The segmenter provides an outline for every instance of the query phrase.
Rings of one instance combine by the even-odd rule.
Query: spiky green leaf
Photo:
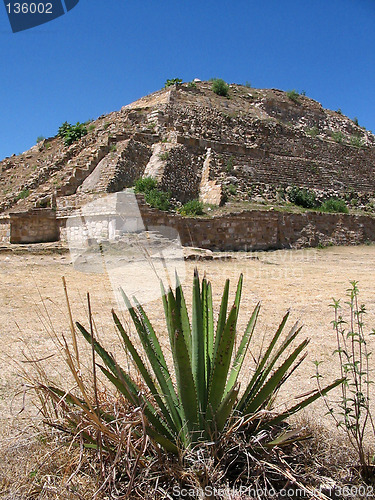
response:
[[[166,378],[167,376],[171,384],[169,373],[165,376],[161,368],[161,361],[155,354],[148,344],[146,339],[143,343],[148,358],[160,385],[160,390],[156,387],[152,378],[137,351],[133,345],[123,326],[115,312],[112,309],[112,313],[115,324],[118,329],[131,356],[142,376],[144,381],[150,390],[154,397],[170,427],[177,432],[181,425],[181,420],[176,407],[177,399],[172,385],[173,397],[170,393],[170,388]],[[140,332],[141,341],[146,332]],[[164,400],[167,404],[167,408],[164,402]]]
[[[201,413],[205,405],[206,397],[205,361],[205,340],[203,334],[203,324],[202,301],[200,286],[200,282],[197,269],[195,269],[194,274],[193,289],[192,312],[192,354],[191,361],[192,371],[197,392],[198,402]]]
[[[233,350],[236,326],[237,314],[236,306],[233,306],[229,314],[228,319],[224,327],[215,357],[213,358],[211,379],[210,381],[207,408],[208,414],[214,416],[223,398],[226,383]]]
[[[181,428],[182,432],[189,430],[194,439],[194,434],[199,427],[199,408],[197,391],[191,365],[190,357],[183,333],[177,329],[175,332],[175,339],[173,353],[176,377],[176,386],[177,384],[179,398],[181,402],[185,418],[184,423],[188,429]]]
[[[273,395],[280,382],[301,352],[307,347],[310,340],[306,339],[292,352],[284,362],[267,381],[260,389],[258,393],[247,403],[243,410],[244,414],[248,414],[255,413],[261,409],[263,409],[268,402],[270,397]]]
[[[258,303],[255,308],[252,314],[242,338],[241,343],[239,347],[230,373],[225,391],[225,394],[227,394],[237,382],[237,379],[243,364],[254,330],[258,316],[260,308],[260,303]]]

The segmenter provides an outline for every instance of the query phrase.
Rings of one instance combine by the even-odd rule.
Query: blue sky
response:
[[[191,1],[149,0],[80,0],[79,4],[64,16],[39,27],[12,34],[5,9],[0,4],[0,66],[1,70],[0,117],[0,159],[24,151],[34,145],[37,137],[55,135],[61,123],[83,121],[119,109],[124,105],[163,86],[167,78],[181,77],[185,82],[197,77],[203,80],[218,76],[230,83],[250,82],[254,87],[304,90],[307,96],[314,98],[330,109],[340,109],[351,118],[358,117],[359,124],[375,132],[375,0],[235,0],[231,2],[220,0]]]

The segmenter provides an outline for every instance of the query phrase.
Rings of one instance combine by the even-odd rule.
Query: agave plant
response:
[[[241,393],[238,378],[253,335],[261,304],[256,305],[235,353],[236,333],[243,279],[241,274],[237,287],[234,303],[228,313],[229,279],[225,284],[217,322],[215,327],[211,284],[204,278],[201,283],[196,270],[193,283],[192,312],[190,321],[181,285],[177,278],[175,291],[162,289],[163,304],[174,368],[168,366],[155,331],[142,305],[134,298],[134,306],[122,290],[122,295],[144,350],[141,356],[116,313],[112,310],[113,319],[131,356],[148,391],[144,391],[132,376],[120,367],[112,355],[78,322],[77,327],[103,361],[105,366],[98,365],[104,374],[130,403],[143,409],[146,420],[146,430],[150,437],[168,451],[177,453],[179,449],[187,449],[200,443],[218,439],[226,426],[238,417],[248,417],[256,423],[256,432],[274,426],[308,405],[343,381],[338,380],[324,388],[314,392],[300,402],[277,414],[271,411],[277,391],[305,357],[302,353],[310,341],[306,339],[290,351],[288,350],[302,328],[295,324],[283,341],[279,342],[289,315],[285,315],[270,344],[258,361],[251,379]],[[67,400],[77,405],[78,399],[69,394]],[[61,396],[60,390],[48,388]]]

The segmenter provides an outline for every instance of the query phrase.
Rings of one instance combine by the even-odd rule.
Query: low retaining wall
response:
[[[56,218],[56,212],[48,209],[35,209],[27,212],[11,213],[9,217],[10,221],[10,243],[39,243],[55,241],[59,241],[59,230]]]
[[[262,250],[290,248],[314,247],[327,244],[342,245],[360,244],[370,241],[375,241],[375,218],[342,214],[329,214],[308,212],[299,214],[271,211],[250,211],[209,219],[195,219],[176,216],[147,213],[143,214],[143,221],[146,227],[150,226],[165,225],[173,227],[179,232],[182,244],[186,246],[195,246],[215,250]]]
[[[9,217],[2,217],[4,218],[0,218],[0,243],[9,243],[10,239],[10,221]]]
[[[153,209],[146,205],[141,197],[137,196],[139,214],[126,212],[119,214],[91,214],[85,217],[85,228],[88,237],[100,240],[113,239],[125,231],[153,230],[158,226],[170,226],[179,233],[182,245],[225,251],[236,250],[263,250],[289,248],[315,247],[319,245],[349,245],[375,241],[375,218],[342,214],[331,214],[314,212],[298,213],[259,210],[255,210],[210,218],[190,218]],[[59,220],[61,239],[75,241],[80,238],[80,225],[82,221],[78,216],[63,217]]]
[[[341,245],[362,244],[366,242],[375,242],[375,218],[342,214],[331,214],[310,212],[300,213],[255,210],[210,218],[189,218],[152,209],[146,205],[142,199],[137,196],[138,206],[134,208],[133,213],[128,212],[119,214],[114,211],[86,214],[84,219],[78,215],[56,217],[56,213],[51,210],[41,209],[23,213],[15,213],[0,219],[0,242],[23,243],[45,242],[62,240],[79,241],[86,238],[92,238],[100,240],[112,240],[127,231],[153,230],[158,226],[169,226],[179,233],[182,245],[225,251],[236,250],[263,250],[289,248],[315,247],[319,245]]]

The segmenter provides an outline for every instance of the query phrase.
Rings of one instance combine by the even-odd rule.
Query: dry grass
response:
[[[25,405],[23,382],[18,374],[20,365],[31,375],[31,364],[22,363],[27,344],[37,359],[56,353],[56,339],[47,333],[52,325],[56,334],[69,336],[69,323],[61,277],[65,274],[69,287],[74,318],[87,323],[86,290],[91,292],[93,313],[98,335],[119,360],[127,363],[119,346],[110,315],[113,302],[111,285],[106,276],[79,273],[72,268],[65,256],[13,256],[6,260],[6,255],[0,255],[1,298],[3,306],[0,312],[0,321],[3,326],[2,347],[3,368],[0,374],[1,444],[0,455],[0,498],[92,498],[98,487],[98,478],[113,478],[113,457],[103,463],[95,452],[81,449],[79,438],[72,447],[57,429],[48,432],[40,428],[41,414],[32,404],[32,398],[27,397]],[[330,359],[336,342],[330,325],[332,318],[328,305],[333,297],[344,296],[349,279],[358,279],[368,312],[367,324],[374,325],[375,299],[372,286],[375,276],[375,247],[367,247],[261,253],[235,261],[199,263],[201,275],[205,269],[213,285],[215,303],[221,294],[224,278],[229,277],[234,285],[240,272],[244,272],[245,282],[240,329],[259,298],[263,301],[262,313],[256,330],[259,334],[256,348],[260,349],[264,340],[275,328],[287,308],[292,306],[292,318],[305,321],[304,333],[312,338],[309,359]],[[233,463],[249,466],[261,485],[265,477],[280,487],[293,483],[293,479],[313,487],[322,475],[339,484],[356,484],[355,471],[349,467],[356,462],[349,448],[328,429],[323,407],[315,404],[313,421],[314,439],[290,451],[249,462],[244,443],[232,443],[232,450],[242,450]],[[223,484],[225,465],[208,457],[203,461],[192,456],[190,468],[158,456],[148,442],[151,467],[145,468],[141,474],[133,477],[132,498],[166,498],[175,481],[182,476],[188,485],[193,484],[197,471],[219,484]],[[314,372],[314,365],[305,362],[303,371],[297,372],[293,384],[293,394],[305,392],[316,387],[310,377]],[[47,363],[49,380],[58,385],[64,380],[68,386],[67,371],[55,354]],[[133,468],[128,464],[128,470],[122,478],[116,471],[116,481],[109,479],[106,484],[118,488],[119,496],[126,494]],[[150,317],[161,334],[163,347],[167,344],[159,305],[149,304]],[[334,363],[329,363],[326,370],[327,382],[338,376]],[[99,393],[113,407],[114,403],[101,386]],[[91,367],[89,353],[81,358],[84,366]],[[191,276],[194,263],[187,263],[187,276]],[[142,426],[139,415],[132,415],[134,419]],[[279,471],[280,458],[285,462]],[[106,497],[99,492],[97,498]],[[17,368],[10,360],[18,362]],[[78,338],[79,347],[84,343]],[[119,461],[115,467],[123,467]]]
[[[82,457],[79,448],[70,447],[66,439],[60,434],[51,432],[41,427],[38,433],[27,432],[16,437],[2,448],[0,456],[0,498],[9,499],[29,499],[33,498],[44,499],[68,500],[80,498],[90,500],[97,489],[96,480],[96,469],[92,466],[89,455]],[[80,469],[78,473],[71,477],[77,469],[80,464]]]
[[[198,491],[220,491],[223,499],[230,500],[253,498],[251,491],[269,491],[261,498],[280,498],[271,492],[288,491],[288,498],[293,498],[293,490],[297,498],[308,498],[318,500],[343,497],[332,497],[332,492],[341,490],[344,486],[357,487],[364,486],[355,467],[356,460],[351,447],[336,435],[308,420],[300,418],[298,424],[302,429],[301,434],[312,436],[308,440],[280,449],[267,450],[254,446],[254,442],[249,442],[246,431],[227,433],[214,453],[211,445],[186,454],[179,461],[174,455],[160,454],[149,440],[142,448],[147,459],[137,460],[128,453],[106,455],[102,460],[97,452],[72,445],[72,441],[64,433],[45,429],[39,434],[29,435],[2,450],[0,470],[1,478],[1,499],[103,499],[108,498],[153,499],[157,500],[176,498],[176,491],[193,492],[188,498],[198,498]],[[354,499],[362,497],[353,495]]]

